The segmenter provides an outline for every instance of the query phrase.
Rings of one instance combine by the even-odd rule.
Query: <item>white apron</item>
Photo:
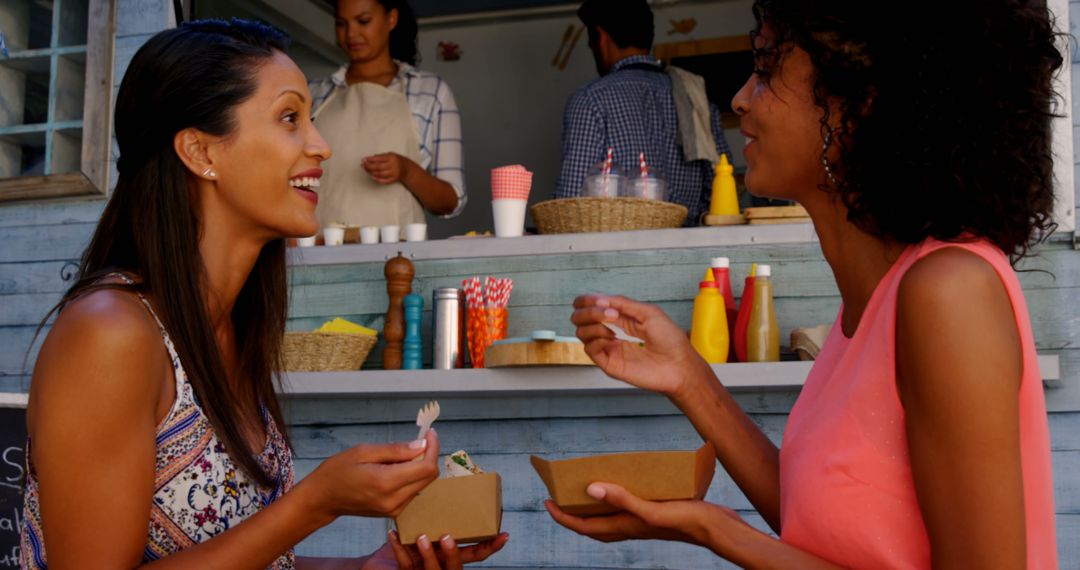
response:
[[[423,206],[402,183],[379,184],[362,167],[363,157],[390,152],[395,152],[418,163],[420,159],[419,138],[406,97],[403,93],[370,82],[363,82],[343,87],[337,87],[315,113],[315,124],[332,151],[332,157],[321,165],[324,171],[320,186],[316,214],[322,227],[337,221],[352,226],[404,225],[425,222]]]

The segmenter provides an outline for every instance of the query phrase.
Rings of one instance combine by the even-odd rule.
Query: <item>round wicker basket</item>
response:
[[[359,370],[371,350],[377,342],[377,336],[362,334],[314,332],[286,332],[283,345],[283,352],[286,371],[352,371]]]
[[[619,231],[672,228],[681,227],[688,213],[687,207],[669,202],[626,197],[608,198],[577,197],[551,200],[538,203],[531,207],[531,213],[540,233],[545,234]]]

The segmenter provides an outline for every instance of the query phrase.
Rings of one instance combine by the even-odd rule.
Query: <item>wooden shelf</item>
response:
[[[501,257],[558,254],[694,248],[719,248],[727,246],[807,243],[818,241],[812,224],[800,223],[787,225],[706,227],[616,232],[540,235],[531,235],[514,238],[479,237],[368,245],[354,244],[330,247],[322,246],[289,249],[289,265],[304,266],[383,262],[399,253],[413,260],[433,260]]]
[[[574,367],[526,367],[493,369],[429,370],[366,370],[351,372],[290,373],[285,380],[284,395],[292,398],[315,397],[350,397],[373,398],[426,397],[572,396],[648,393],[609,377],[595,367]],[[766,363],[738,363],[713,366],[713,371],[730,391],[762,391],[798,389],[803,385],[813,363],[808,361]],[[1060,386],[1060,369],[1057,355],[1039,355],[1039,363],[1046,387]]]
[[[607,376],[596,367],[520,367],[495,369],[429,370],[367,370],[351,372],[290,373],[286,380],[285,395],[293,397],[323,397],[346,396],[378,398],[421,396],[462,397],[488,397],[542,395],[589,395],[645,392]],[[812,362],[779,362],[775,363],[730,364],[713,366],[717,374],[730,389],[782,390],[801,387],[811,366]]]

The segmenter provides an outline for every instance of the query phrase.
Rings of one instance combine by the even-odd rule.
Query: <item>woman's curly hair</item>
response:
[[[1051,17],[1044,2],[1024,0],[951,0],[907,3],[890,9],[866,0],[755,0],[756,35],[767,29],[771,48],[780,58],[795,45],[808,53],[815,70],[812,95],[822,111],[822,133],[836,149],[828,166],[835,177],[831,187],[849,210],[848,219],[866,232],[905,243],[917,243],[928,237],[953,241],[966,233],[987,238],[1016,260],[1026,255],[1029,246],[1053,232],[1053,159],[1051,151],[1051,121],[1059,99],[1052,86],[1053,75],[1064,62]],[[830,118],[830,101],[839,116]],[[831,132],[829,124],[841,125]]]

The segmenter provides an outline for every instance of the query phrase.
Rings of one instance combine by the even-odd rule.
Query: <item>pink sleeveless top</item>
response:
[[[853,338],[845,338],[837,319],[789,417],[780,452],[781,540],[845,567],[916,569],[931,568],[929,539],[916,497],[905,431],[905,417],[895,384],[895,338],[897,294],[900,281],[913,262],[943,247],[959,247],[981,256],[997,270],[1011,300],[1023,349],[1023,370],[1019,396],[1019,420],[1027,534],[1027,568],[1032,569],[1057,568],[1049,430],[1041,377],[1029,315],[1020,284],[1004,253],[988,242],[946,243],[931,239],[907,248],[877,286]]]

